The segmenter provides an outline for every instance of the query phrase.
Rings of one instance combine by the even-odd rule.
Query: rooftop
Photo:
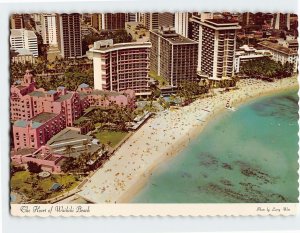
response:
[[[20,85],[16,87],[20,90],[26,88],[26,86],[25,86]]]
[[[81,88],[88,88],[90,86],[87,84],[83,83],[78,86]]]
[[[23,149],[19,149],[13,154],[20,155],[26,155],[31,154],[37,150],[33,148],[21,148]]]
[[[55,90],[50,90],[46,93],[53,95],[51,94],[54,94],[57,92]]]
[[[109,91],[99,90],[95,89],[97,90],[93,90],[91,94],[94,95],[103,95],[112,96],[116,96],[121,95],[121,93],[113,91]]]
[[[167,40],[172,44],[198,44],[197,42],[188,38],[182,36],[178,34],[170,33],[172,34],[161,34],[159,30],[157,28],[156,30],[152,30],[151,32],[160,36]]]
[[[44,123],[53,118],[57,116],[58,115],[54,113],[44,112],[42,113],[41,113],[32,118],[31,120],[34,124],[34,122],[40,123]]]
[[[29,55],[33,55],[31,51],[29,49],[23,48],[18,48],[20,49],[15,49],[15,52],[19,54],[17,56],[21,55],[20,56],[24,55],[22,56]]]
[[[71,98],[72,97],[72,93],[69,93],[65,95],[62,95],[55,101],[60,102],[61,102]]]
[[[36,34],[32,31],[24,29],[12,29],[10,30],[11,34],[10,32],[11,37],[23,37],[23,35],[29,38],[37,38]]]
[[[215,30],[232,30],[241,29],[241,27],[237,21],[230,20],[224,19],[207,19],[203,22],[200,22],[200,24],[214,29]]]
[[[138,42],[120,43],[115,44],[111,43],[108,43],[104,45],[103,46],[102,41],[97,41],[94,43],[94,47],[91,49],[89,50],[92,52],[105,52],[111,50],[126,49],[134,47],[145,47],[149,48],[151,47],[151,43],[149,42]]]
[[[99,145],[98,145],[91,143],[92,138],[91,136],[83,135],[78,131],[67,128],[66,128],[51,138],[47,143],[52,149],[53,153],[64,154],[66,153],[66,147],[70,145],[73,149],[72,154],[71,152],[72,157],[77,157],[79,156],[86,151],[92,153],[96,152],[100,148]],[[88,145],[83,144],[87,141]]]
[[[19,127],[25,128],[29,123],[28,121],[24,120],[17,120],[16,122],[15,120],[14,126]]]
[[[40,91],[34,91],[30,93],[28,93],[28,95],[38,97],[45,97],[45,96],[44,92]]]
[[[266,48],[277,51],[278,52],[283,53],[289,55],[297,55],[297,52],[291,49],[285,47],[279,44],[273,43],[269,41],[265,41],[258,43],[258,44]]]

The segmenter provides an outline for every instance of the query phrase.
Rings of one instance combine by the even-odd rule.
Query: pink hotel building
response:
[[[108,106],[114,103],[121,106],[133,108],[135,105],[135,95],[133,90],[127,90],[122,93],[92,90],[87,84],[81,84],[76,92],[68,91],[63,87],[58,87],[56,91],[54,90],[46,91],[42,88],[38,89],[36,88],[33,76],[30,71],[26,71],[23,81],[18,81],[16,84],[11,86],[11,95],[10,102],[11,118],[14,122],[13,129],[13,135],[15,150],[26,148],[33,148],[37,149],[46,144],[49,139],[66,127],[73,126],[75,120],[82,116],[83,110],[91,106]]]

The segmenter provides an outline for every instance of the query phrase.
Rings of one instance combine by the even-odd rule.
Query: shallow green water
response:
[[[298,122],[298,101],[297,90],[287,92],[259,99],[239,107],[237,112],[226,112],[208,125],[200,136],[191,142],[188,147],[172,160],[162,164],[155,170],[148,183],[132,201],[136,203],[221,203],[268,202],[272,203],[283,202],[298,202]]]

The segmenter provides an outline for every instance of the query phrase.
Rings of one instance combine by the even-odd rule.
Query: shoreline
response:
[[[95,173],[83,188],[79,195],[84,198],[95,203],[129,203],[142,188],[146,185],[152,173],[161,163],[165,163],[170,159],[179,154],[191,141],[201,134],[206,126],[225,111],[225,105],[229,98],[233,106],[237,107],[258,98],[290,90],[298,87],[298,81],[296,77],[292,77],[270,83],[263,82],[259,80],[240,80],[237,86],[239,89],[230,91],[207,98],[199,99],[189,105],[174,111],[169,111],[166,113],[159,113],[155,118],[151,119],[143,126],[138,131],[133,134],[131,138],[118,149],[112,159],[101,169],[95,172]],[[160,129],[160,124],[167,122],[165,126]],[[128,153],[133,160],[123,155]],[[171,139],[172,143],[168,140],[164,140],[168,137]],[[121,174],[123,179],[116,178]],[[148,139],[152,146],[149,147]],[[126,164],[131,165],[128,169]],[[162,147],[158,151],[158,146]],[[145,156],[147,161],[142,158]],[[134,142],[135,148],[132,148]],[[159,143],[161,139],[163,143]],[[156,144],[156,152],[154,150]],[[159,125],[157,129],[154,128]]]

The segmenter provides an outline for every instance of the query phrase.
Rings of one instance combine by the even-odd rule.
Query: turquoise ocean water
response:
[[[226,112],[211,122],[195,140],[177,156],[173,159],[160,165],[153,173],[147,184],[134,198],[131,202],[138,203],[252,203],[267,202],[271,203],[284,202],[298,202],[298,113],[298,102],[297,89],[267,97],[261,98],[238,107],[238,112]]]

